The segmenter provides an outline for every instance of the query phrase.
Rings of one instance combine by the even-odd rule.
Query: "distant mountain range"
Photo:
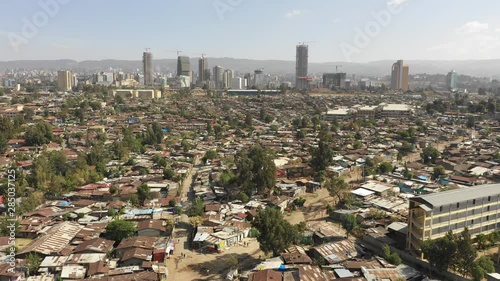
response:
[[[134,61],[128,60],[91,60],[78,62],[73,60],[21,60],[17,61],[0,61],[0,70],[13,69],[40,69],[55,70],[64,69],[84,71],[104,71],[111,68],[126,71],[135,71],[142,68],[142,63],[139,59]],[[445,74],[451,70],[455,70],[460,74],[483,77],[500,77],[500,59],[493,60],[457,60],[453,61],[437,60],[409,60],[410,74]],[[219,65],[226,69],[232,69],[244,73],[251,72],[256,69],[264,69],[264,73],[276,74],[281,73],[287,73],[291,74],[295,73],[295,61],[271,60],[260,60],[225,58],[208,58],[208,63],[210,67]],[[390,75],[391,66],[394,61],[387,60],[364,63],[332,62],[326,63],[309,63],[309,72],[317,74],[327,72],[335,72],[335,65],[343,65],[338,71],[361,76],[376,76],[381,77],[386,75]],[[176,68],[177,59],[162,59],[153,61],[155,69],[164,71],[169,70],[173,72]],[[198,72],[198,58],[191,58],[191,68],[194,72]]]

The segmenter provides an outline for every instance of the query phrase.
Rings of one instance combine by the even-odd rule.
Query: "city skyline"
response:
[[[64,2],[46,13],[37,1],[26,1],[20,4],[15,1],[3,1],[4,8],[0,14],[6,23],[0,29],[1,61],[41,59],[73,59],[77,61],[107,59],[135,59],[138,51],[150,48],[157,58],[176,58],[175,50],[181,50],[183,55],[194,57],[206,52],[207,57],[228,57],[267,60],[294,60],[295,53],[291,46],[303,41],[310,42],[310,62],[348,61],[361,62],[403,58],[407,60],[442,59],[450,60],[499,58],[496,52],[500,46],[500,22],[493,13],[500,5],[497,1],[486,1],[489,9],[485,11],[475,10],[477,4],[464,1],[441,1],[437,3],[426,0],[421,1],[385,0],[336,3],[321,1],[304,2],[299,0],[271,2],[255,1],[203,1],[197,0],[175,3],[154,2],[134,10],[126,9],[122,2],[114,1],[84,3],[75,1],[47,0],[41,2]],[[198,32],[194,27],[200,24],[215,29],[224,27],[228,37],[220,38],[209,32]],[[173,26],[165,28],[171,22],[179,22],[181,17],[190,17],[190,24],[180,29]],[[27,22],[35,25],[35,33],[23,34]],[[147,16],[151,20],[147,29],[142,28]],[[368,39],[362,44],[356,41],[364,35]],[[38,25],[35,19],[44,21],[43,12],[47,20]],[[421,16],[425,12],[427,21],[421,22]],[[129,40],[131,35],[137,34],[136,40]],[[170,21],[164,21],[166,12]],[[92,20],[88,20],[87,14],[92,14]],[[254,47],[259,44],[259,51]],[[453,10],[448,9],[453,4]]]

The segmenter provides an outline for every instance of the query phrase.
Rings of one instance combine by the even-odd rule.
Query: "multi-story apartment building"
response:
[[[500,184],[488,184],[426,195],[410,198],[409,209],[407,246],[410,251],[420,254],[420,246],[423,241],[430,240],[442,237],[450,230],[454,233],[460,233],[466,227],[468,228],[472,237],[474,237],[481,233],[486,234],[500,228]]]

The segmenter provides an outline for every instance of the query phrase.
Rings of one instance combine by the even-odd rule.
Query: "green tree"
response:
[[[212,125],[210,121],[208,121],[206,122],[206,126],[207,134],[209,135],[213,134],[213,129]]]
[[[422,252],[431,265],[435,267],[438,271],[445,272],[452,266],[453,262],[453,257],[457,250],[457,245],[456,240],[452,232],[448,232],[444,237],[432,240],[427,240],[422,243],[421,248]]]
[[[260,194],[269,194],[274,189],[276,181],[276,168],[271,151],[262,148],[259,144],[257,144],[245,150],[238,152],[235,159],[235,163],[238,171],[237,179],[237,183],[246,189],[246,194],[251,194],[255,191]]]
[[[435,167],[434,166],[433,175],[435,179],[436,177],[436,179],[440,177],[441,176],[446,174],[446,171],[444,167],[440,165]]]
[[[383,250],[385,259],[390,263],[394,265],[399,265],[403,262],[402,261],[400,257],[397,253],[391,253],[390,247],[386,244],[385,246],[384,244]]]
[[[172,180],[175,175],[175,173],[173,169],[169,167],[166,167],[163,171],[163,175],[165,179]]]
[[[143,184],[137,188],[137,195],[141,204],[143,204],[145,200],[148,200],[152,198],[152,197],[149,186],[147,184]]]
[[[38,254],[34,253],[29,253],[26,258],[26,261],[28,269],[30,275],[34,275],[38,274],[38,270],[42,261],[42,260]]]
[[[109,223],[106,227],[105,234],[106,238],[114,241],[119,242],[125,238],[133,236],[136,231],[136,227],[134,223],[129,221],[120,220],[116,220]]]
[[[343,178],[336,176],[327,179],[324,185],[325,187],[328,191],[330,195],[331,196],[337,198],[339,203],[342,199],[343,199],[346,192],[348,191],[349,187],[347,183],[345,182]]]
[[[236,199],[242,201],[244,203],[250,202],[249,201],[249,197],[246,193],[242,192],[241,192],[236,196]]]
[[[203,163],[206,163],[209,159],[211,160],[216,158],[217,156],[217,151],[215,150],[211,150],[206,152],[202,159]]]
[[[284,218],[280,210],[275,208],[268,208],[264,209],[260,209],[251,225],[259,232],[257,239],[260,244],[260,249],[266,253],[272,252],[275,257],[282,253],[286,249],[292,245],[299,242],[305,227],[304,223],[297,225],[292,225],[287,221]]]
[[[321,171],[326,169],[327,167],[333,163],[333,152],[329,146],[328,142],[327,141],[324,137],[321,137],[317,147],[313,147],[311,150],[312,157],[311,162],[312,167],[317,171]]]
[[[0,132],[0,154],[4,154],[7,150],[8,146],[8,141],[4,133],[2,132]]]
[[[475,117],[468,117],[468,120],[467,118],[466,124],[467,128],[473,128],[475,125]]]
[[[475,261],[472,265],[472,269],[471,274],[472,276],[474,281],[480,281],[487,277],[487,273],[491,273],[495,272],[495,267],[493,262],[489,257],[485,256],[481,256],[480,258]]]
[[[387,162],[384,162],[380,164],[378,168],[378,171],[383,174],[386,174],[393,171],[394,168],[392,164]]]
[[[475,240],[477,244],[477,248],[480,249],[480,250],[485,248],[488,242],[488,236],[484,234],[481,233],[476,236]]]
[[[214,134],[216,139],[221,139],[223,135],[223,129],[220,125],[216,124],[213,128],[214,130]]]
[[[200,217],[204,215],[205,211],[204,209],[205,207],[203,200],[199,197],[196,197],[192,205],[188,210],[188,212],[187,212],[190,217]]]
[[[2,216],[0,219],[0,236],[9,236],[13,230],[16,236],[19,230],[19,220],[11,221],[8,216]]]
[[[441,153],[435,148],[431,147],[427,147],[425,148],[424,148],[421,154],[421,157],[424,163],[436,163],[436,161],[441,155]]]
[[[353,233],[353,231],[359,227],[357,220],[355,216],[351,214],[347,214],[349,215],[344,215],[342,222],[342,226],[346,231],[347,237],[349,237],[349,235]]]
[[[253,126],[253,118],[251,114],[247,114],[245,117],[245,127],[250,128],[254,127]]]
[[[52,127],[52,126],[47,123],[43,122],[40,122],[35,125],[28,128],[25,133],[24,136],[25,139],[27,144],[33,146],[38,146],[46,144],[52,141],[53,140]]]
[[[177,202],[175,200],[171,199],[169,202],[169,207],[172,207],[173,208],[177,206]]]
[[[0,116],[0,132],[2,132],[5,136],[8,139],[12,139],[16,133],[16,129],[13,124],[11,119],[7,117],[4,117]]]
[[[457,246],[457,250],[453,260],[453,266],[454,270],[458,272],[464,276],[468,276],[472,273],[472,269],[473,263],[477,256],[477,252],[472,243],[471,236],[467,227],[458,236],[456,242]]]
[[[181,142],[181,146],[182,146],[184,152],[189,152],[189,151],[191,148],[191,146],[189,142],[185,139],[184,138]]]

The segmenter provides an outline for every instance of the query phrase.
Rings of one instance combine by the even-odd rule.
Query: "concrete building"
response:
[[[232,78],[231,83],[231,89],[240,90],[246,89],[246,80],[243,78],[238,77],[236,78]]]
[[[379,105],[378,113],[378,117],[381,118],[399,118],[408,117],[413,115],[413,110],[412,106],[405,104],[387,104],[383,103]]]
[[[215,83],[215,88],[218,89],[222,89],[223,87],[223,68],[220,66],[215,66],[213,69],[213,80]]]
[[[256,69],[258,70],[254,70],[254,74],[252,84],[252,86],[257,87],[255,88],[260,89],[264,88],[264,77],[263,70],[261,69]]]
[[[323,76],[323,87],[326,88],[331,89],[337,87],[344,88],[345,86],[346,73],[324,73]]]
[[[208,62],[207,58],[203,57],[202,56],[199,60],[198,71],[198,81],[197,79],[198,84],[201,84],[206,81],[209,80],[209,77],[207,77],[208,63]]]
[[[153,58],[152,53],[148,52],[144,52],[143,55],[143,65],[144,81],[144,85],[148,86],[152,86],[154,81],[153,78]]]
[[[398,61],[394,63],[392,67],[391,78],[391,88],[397,90],[401,90],[405,91],[409,90],[409,67],[407,63],[403,60],[398,60]]]
[[[61,70],[63,71],[58,71],[58,86],[59,90],[64,91],[68,91],[72,89],[73,85],[73,77],[71,72],[66,70]]]
[[[300,45],[296,45],[296,88],[300,90],[307,89],[308,87],[309,80],[307,74],[308,76],[308,46],[304,44]]]
[[[228,69],[224,71],[223,76],[223,82],[224,88],[230,88],[232,84],[232,79],[234,78],[234,74],[233,70]]]
[[[446,79],[446,85],[447,89],[452,90],[452,89],[456,89],[457,87],[458,74],[453,70],[447,74]]]
[[[191,82],[192,80],[192,75],[190,63],[190,58],[186,56],[180,56],[178,57],[177,68],[177,76],[186,76],[190,77]]]
[[[442,237],[449,231],[455,233],[459,233],[467,227],[473,239],[479,234],[488,234],[500,228],[500,214],[498,214],[500,207],[500,184],[489,184],[436,193],[410,198],[409,205],[407,248],[416,253],[420,253],[420,246],[423,241],[430,240]]]
[[[152,89],[142,89],[138,90],[130,89],[119,89],[111,91],[113,96],[114,96],[118,95],[125,99],[135,98],[144,99],[158,99],[162,97],[161,91]]]

